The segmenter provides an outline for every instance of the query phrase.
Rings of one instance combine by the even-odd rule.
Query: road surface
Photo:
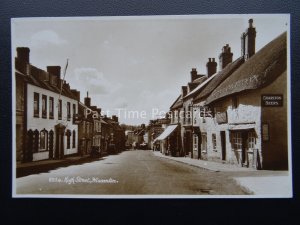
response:
[[[74,165],[49,171],[49,172],[22,177],[16,179],[16,194],[53,194],[106,195],[190,195],[244,195],[248,193],[243,189],[231,178],[224,173],[220,172],[213,172],[171,160],[155,156],[152,151],[137,150],[123,152],[117,155],[110,155],[96,161],[86,163],[79,165]]]

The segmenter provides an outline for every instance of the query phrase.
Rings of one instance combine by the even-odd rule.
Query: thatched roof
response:
[[[279,36],[264,47],[258,52],[249,59],[211,93],[206,100],[206,104],[208,104],[227,96],[244,91],[249,90],[261,88],[266,86],[271,83],[286,70],[287,64],[287,41],[286,43],[287,35],[285,31],[284,33]]]
[[[240,57],[233,62],[227,65],[223,70],[219,71],[215,77],[203,88],[199,94],[195,96],[193,101],[196,102],[201,99],[207,96],[217,88],[218,86],[244,63],[244,58],[242,57]]]

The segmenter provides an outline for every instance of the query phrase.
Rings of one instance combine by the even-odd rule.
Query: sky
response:
[[[233,61],[241,55],[240,35],[248,28],[248,19],[253,18],[257,33],[256,38],[256,51],[285,31],[289,31],[290,22],[289,15],[285,14],[269,15],[224,15],[180,16],[98,17],[48,18],[18,18],[12,20],[12,57],[16,56],[16,47],[30,47],[30,64],[45,70],[48,65],[61,65],[62,72],[68,58],[69,62],[65,80],[72,88],[81,91],[81,101],[83,102],[88,90],[93,105],[100,107],[103,113],[109,116],[116,114],[119,118],[120,123],[135,125],[143,123],[148,124],[150,119],[155,119],[166,112],[179,95],[182,87],[190,81],[190,72],[192,68],[196,68],[199,74],[206,74],[206,64],[209,58],[216,58],[217,62],[223,46],[229,44],[233,53]]]

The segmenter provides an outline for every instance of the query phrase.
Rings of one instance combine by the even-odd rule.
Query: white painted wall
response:
[[[207,158],[212,159],[218,161],[222,159],[221,139],[220,135],[220,131],[225,131],[226,145],[226,161],[233,164],[237,163],[236,158],[236,153],[233,151],[231,142],[230,141],[230,130],[229,132],[230,124],[239,123],[255,123],[255,131],[257,135],[256,144],[255,148],[257,148],[261,153],[261,115],[260,98],[260,94],[255,92],[248,92],[247,94],[238,94],[238,107],[234,109],[232,106],[232,101],[230,97],[223,100],[219,102],[217,106],[223,108],[227,113],[228,122],[223,124],[217,124],[216,118],[212,118],[206,117],[205,121],[201,118],[199,118],[199,109],[196,109],[196,113],[194,113],[194,118],[196,118],[195,126],[199,126],[201,132],[207,132]],[[215,151],[213,150],[212,135],[213,133],[216,134],[217,147]],[[195,104],[195,106],[204,106],[204,101]]]
[[[33,132],[36,128],[39,131],[45,129],[49,132],[51,130],[55,131],[55,125],[61,123],[66,126],[66,130],[69,129],[72,134],[70,138],[71,142],[70,149],[67,149],[67,138],[65,135],[64,145],[65,143],[64,150],[65,155],[73,154],[78,152],[78,125],[72,123],[73,119],[73,104],[77,105],[76,106],[76,110],[78,110],[78,101],[61,95],[62,105],[62,120],[58,120],[58,108],[57,106],[58,102],[59,94],[30,84],[28,84],[27,97],[27,130],[33,129]],[[34,92],[40,93],[39,114],[39,118],[34,117]],[[33,161],[41,160],[49,158],[49,151],[44,152],[33,153]],[[42,118],[42,95],[47,95],[47,118]],[[54,119],[49,119],[49,97],[54,97]],[[67,119],[67,102],[70,102],[71,106],[71,118],[69,122]],[[76,133],[76,137],[75,139],[76,143],[75,148],[72,148],[72,141],[73,129]],[[55,134],[54,136],[54,148],[55,146]]]

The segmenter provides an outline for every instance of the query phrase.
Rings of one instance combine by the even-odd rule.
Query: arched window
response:
[[[67,149],[70,149],[70,140],[71,132],[69,129],[66,131],[67,141]]]
[[[47,151],[48,149],[48,133],[44,128],[40,133],[40,141],[39,150],[42,151]]]
[[[73,134],[72,139],[72,148],[75,148],[76,146],[76,132],[77,131],[73,130],[73,132],[72,136]]]

